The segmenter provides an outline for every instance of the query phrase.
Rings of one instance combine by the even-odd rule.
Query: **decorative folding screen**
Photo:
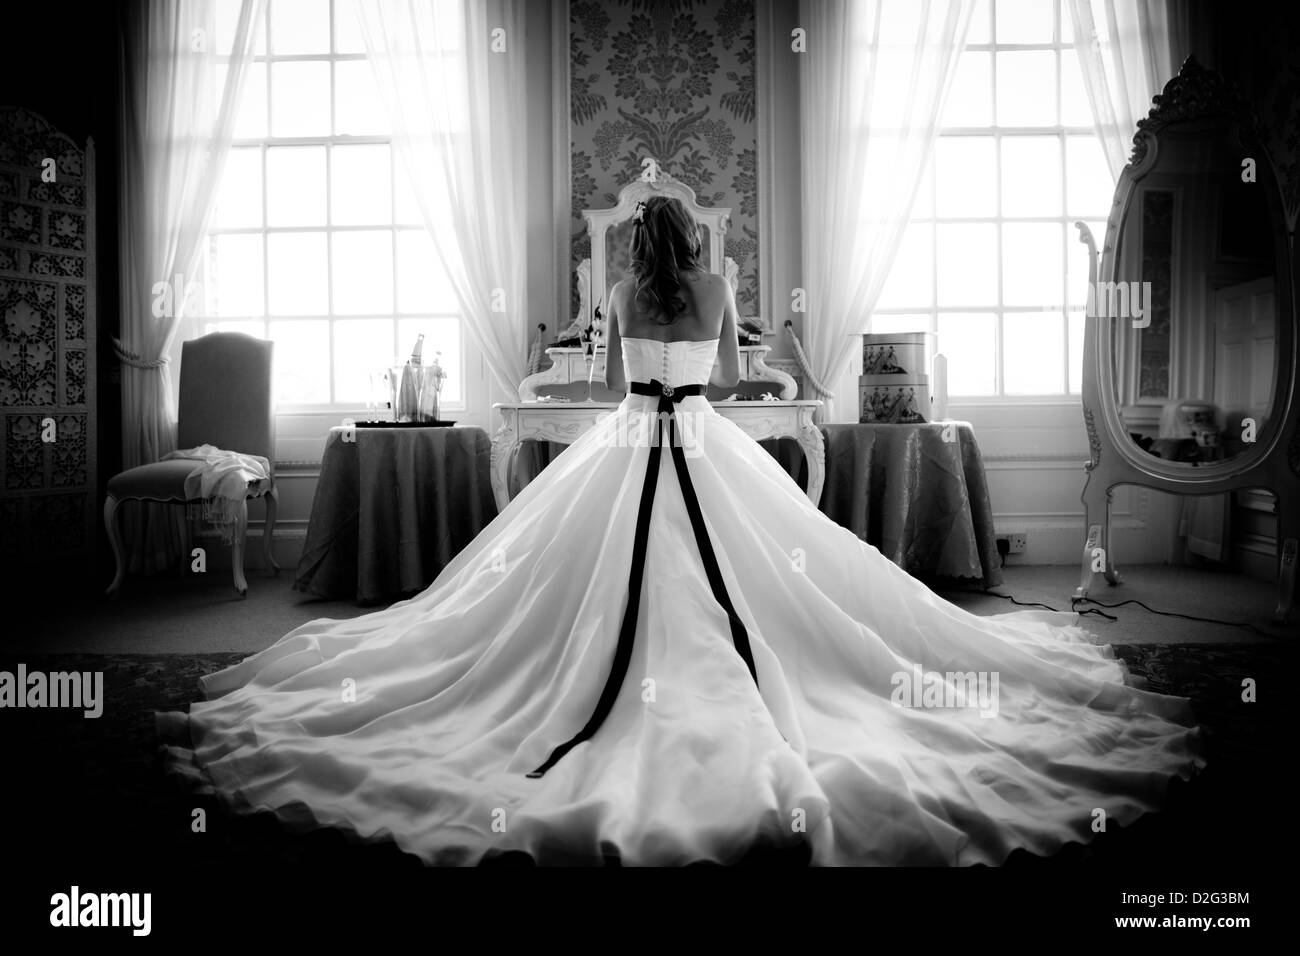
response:
[[[0,527],[7,559],[40,560],[91,553],[96,537],[96,475],[94,151],[89,139],[84,150],[37,115],[21,108],[0,107],[0,425]]]

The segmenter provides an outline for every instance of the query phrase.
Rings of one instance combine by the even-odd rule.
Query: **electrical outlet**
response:
[[[1026,535],[1023,533],[1011,533],[1006,536],[1009,541],[1009,554],[1015,554],[1025,553],[1026,548]]]

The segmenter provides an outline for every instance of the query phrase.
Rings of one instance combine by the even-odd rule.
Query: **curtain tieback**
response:
[[[126,349],[118,338],[114,337],[113,341],[115,354],[122,363],[135,368],[144,369],[162,368],[170,363],[170,356],[163,356],[154,360],[144,360],[135,352]]]
[[[833,396],[833,390],[828,388],[816,377],[811,368],[800,341],[795,332],[791,321],[787,320],[784,325],[791,340],[794,353],[797,361],[807,381],[822,398]]]

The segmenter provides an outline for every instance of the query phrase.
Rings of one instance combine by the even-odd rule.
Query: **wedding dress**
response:
[[[205,698],[184,714],[160,715],[160,728],[184,739],[170,750],[173,760],[241,811],[271,810],[286,821],[346,828],[365,838],[388,838],[432,864],[473,864],[502,851],[526,851],[540,863],[594,861],[616,854],[624,865],[733,861],[751,847],[808,844],[814,864],[1000,864],[1016,847],[1047,855],[1067,842],[1090,840],[1099,815],[1120,826],[1159,806],[1173,777],[1188,778],[1205,763],[1188,701],[1127,686],[1125,666],[1062,613],[1032,610],[979,618],[950,604],[820,512],[771,456],[697,393],[714,364],[717,342],[622,339],[628,382],[646,383],[563,452],[419,595],[358,619],[307,622],[269,648],[201,681]]]

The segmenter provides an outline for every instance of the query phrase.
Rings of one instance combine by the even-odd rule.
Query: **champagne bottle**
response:
[[[440,358],[441,352],[436,350],[432,363],[422,371],[422,389],[420,395],[420,421],[433,422],[440,420],[440,392],[445,372],[442,367]]]
[[[398,401],[398,421],[411,421],[417,419],[419,394],[418,381],[424,335],[420,334],[411,355],[403,371],[400,385]]]

